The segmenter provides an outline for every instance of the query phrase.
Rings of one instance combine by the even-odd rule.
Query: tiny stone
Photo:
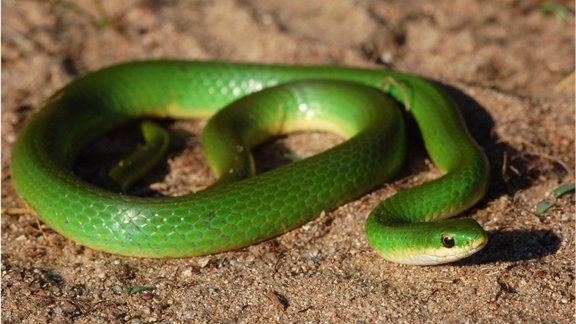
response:
[[[151,300],[154,296],[154,294],[150,292],[145,292],[141,294],[141,298],[145,300]]]
[[[74,313],[76,311],[76,307],[71,303],[66,301],[64,302],[63,302],[61,307],[63,312],[68,313]]]
[[[201,268],[205,268],[203,267],[207,266],[211,259],[211,257],[204,257],[199,259],[198,259],[197,263]]]
[[[121,294],[122,292],[122,288],[120,286],[116,285],[115,285],[111,287],[112,291],[116,294]]]
[[[54,286],[50,286],[48,289],[52,294],[52,295],[56,296],[60,296],[61,294],[61,289],[58,287]]]

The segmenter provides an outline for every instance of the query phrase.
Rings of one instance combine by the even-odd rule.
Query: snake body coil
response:
[[[240,248],[281,234],[307,222],[324,210],[331,210],[368,192],[392,177],[402,165],[406,151],[403,116],[396,102],[401,102],[417,122],[430,158],[445,174],[437,180],[396,194],[375,208],[365,222],[368,243],[387,260],[411,264],[431,264],[451,262],[475,252],[486,244],[486,233],[471,219],[444,220],[472,206],[485,194],[488,181],[488,162],[482,151],[471,138],[453,102],[436,86],[420,78],[393,71],[324,66],[293,66],[174,61],[146,61],[118,65],[89,74],[74,81],[49,99],[45,107],[26,124],[15,143],[11,167],[15,189],[50,227],[79,244],[112,253],[144,257],[179,257],[208,254]],[[214,116],[205,129],[204,142],[208,162],[220,179],[216,185],[197,193],[179,197],[145,198],[128,196],[99,188],[79,179],[72,171],[72,166],[80,150],[101,134],[136,117],[205,118]],[[249,148],[270,137],[301,129],[335,130],[349,140],[316,156],[252,177],[253,167]]]

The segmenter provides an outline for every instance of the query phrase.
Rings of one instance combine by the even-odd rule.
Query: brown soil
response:
[[[572,2],[563,2],[567,9],[549,14],[538,0],[460,1],[306,1],[302,0],[136,1],[26,1],[4,0],[2,6],[2,319],[7,322],[205,322],[209,321],[244,322],[480,322],[574,322],[575,307],[574,267],[575,263],[574,197],[571,193],[557,200],[553,208],[537,216],[535,206],[560,184],[574,183],[574,10]],[[438,174],[419,149],[401,179],[361,199],[324,214],[303,227],[269,241],[234,252],[179,260],[152,260],[121,257],[87,249],[70,242],[40,223],[13,190],[9,168],[12,145],[25,120],[41,108],[42,101],[76,76],[124,60],[170,58],[369,66],[384,65],[442,82],[461,105],[474,136],[487,152],[493,168],[489,195],[465,215],[477,219],[490,233],[490,245],[469,260],[448,266],[416,267],[393,264],[380,259],[367,245],[363,235],[364,218],[378,202],[398,190],[429,180]],[[136,190],[141,194],[180,194],[202,188],[213,180],[204,162],[199,142],[202,122],[177,122],[170,127],[175,141],[166,165]],[[333,144],[339,139],[323,134],[297,134],[265,148],[259,158],[260,165],[281,163],[273,152],[276,147],[304,156]],[[124,140],[104,139],[111,152]],[[128,290],[139,285],[155,288],[130,295]],[[90,173],[94,164],[79,168]]]

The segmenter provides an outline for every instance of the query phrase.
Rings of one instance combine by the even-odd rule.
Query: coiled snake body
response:
[[[400,101],[419,127],[429,156],[444,173],[439,179],[396,194],[383,202],[372,211],[366,222],[366,240],[383,257],[392,261],[411,264],[436,264],[458,260],[482,248],[488,239],[481,227],[471,219],[444,220],[472,206],[484,195],[488,182],[488,162],[482,150],[474,143],[452,101],[435,85],[423,79],[393,71],[325,66],[293,66],[181,61],[147,61],[122,64],[100,70],[75,80],[48,100],[45,107],[25,125],[15,144],[11,166],[14,185],[17,191],[51,228],[77,243],[107,252],[140,257],[179,257],[208,254],[240,248],[276,236],[307,222],[324,210],[330,210],[369,192],[391,178],[399,169],[407,152],[402,109],[396,104]],[[180,197],[144,198],[124,195],[88,184],[70,171],[77,155],[85,145],[107,131],[137,117],[203,118],[213,116],[204,132],[204,145],[208,162],[220,180],[216,185],[200,192]],[[318,155],[251,177],[254,168],[249,148],[273,136],[306,129],[330,130],[347,137],[347,141]]]

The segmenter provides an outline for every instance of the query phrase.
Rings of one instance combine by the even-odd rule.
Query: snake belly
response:
[[[445,173],[440,178],[396,194],[375,207],[366,221],[367,242],[381,255],[391,261],[410,264],[435,264],[455,261],[476,252],[486,244],[487,236],[473,219],[446,219],[466,210],[480,200],[487,190],[489,168],[486,157],[470,136],[454,103],[439,87],[424,79],[390,70],[324,66],[297,66],[185,61],[143,61],[116,65],[80,77],[52,96],[41,110],[26,123],[14,146],[11,169],[15,189],[47,225],[72,241],[94,249],[122,255],[144,257],[182,257],[209,254],[241,248],[279,235],[304,224],[319,214],[366,194],[394,176],[404,160],[406,145],[402,110],[395,102],[400,102],[417,123],[430,159]],[[99,188],[77,177],[72,170],[73,163],[81,150],[98,136],[135,118],[211,118],[203,136],[208,163],[221,180],[215,185],[197,193],[179,197],[146,198],[129,196]],[[249,149],[270,137],[301,129],[317,129],[335,131],[346,137],[347,141],[318,155],[254,176]]]

